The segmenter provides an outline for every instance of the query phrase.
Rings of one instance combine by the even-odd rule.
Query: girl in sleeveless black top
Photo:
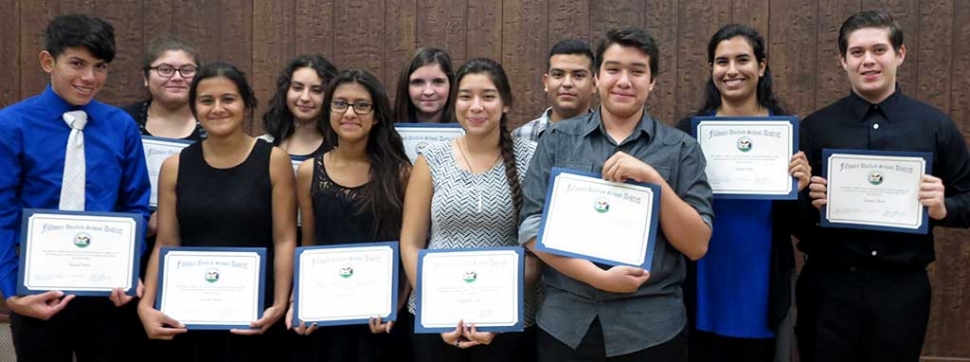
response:
[[[335,145],[330,151],[306,161],[298,169],[297,193],[303,218],[303,245],[325,245],[387,241],[397,241],[399,232],[405,179],[410,167],[401,139],[393,127],[390,104],[383,87],[375,77],[366,71],[350,70],[339,73],[327,89],[324,107],[325,122],[318,124],[326,138],[325,143]],[[334,361],[400,361],[411,353],[406,349],[407,323],[399,319],[397,324],[372,318],[369,325],[330,326],[318,329],[315,325],[308,326],[303,323],[291,327],[299,334],[309,334],[316,348],[305,360]],[[404,288],[398,302],[403,302],[410,289]],[[285,320],[291,321],[292,305]],[[397,330],[406,332],[385,334]]]
[[[190,102],[196,115],[209,135],[208,139],[185,148],[177,157],[171,157],[164,162],[159,180],[158,241],[149,264],[144,297],[139,305],[139,315],[147,333],[153,339],[175,339],[166,354],[184,361],[273,361],[283,359],[281,354],[288,351],[272,351],[283,332],[281,317],[285,314],[291,285],[296,216],[292,166],[285,152],[245,134],[242,129],[244,118],[255,107],[255,98],[242,73],[232,66],[224,63],[213,63],[201,68],[190,91]],[[162,246],[261,247],[266,249],[265,308],[262,318],[251,323],[252,329],[227,331],[187,331],[176,321],[154,309],[159,259],[158,252]]]

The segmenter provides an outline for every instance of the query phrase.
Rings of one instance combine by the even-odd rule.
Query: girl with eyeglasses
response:
[[[405,185],[410,171],[410,162],[405,152],[401,138],[394,129],[392,112],[386,91],[374,75],[364,70],[346,70],[337,74],[328,87],[323,102],[323,113],[327,121],[318,123],[318,128],[332,149],[302,163],[297,172],[297,196],[303,222],[302,245],[324,245],[394,241],[399,237]],[[313,324],[288,325],[297,333],[311,336],[317,349],[316,355],[309,360],[332,361],[368,361],[399,360],[389,344],[394,323],[372,318],[369,325],[332,326],[320,328]],[[402,306],[410,290],[402,279],[398,307]],[[287,324],[292,323],[292,302],[286,318]]]
[[[326,148],[323,135],[318,129],[318,121],[327,115],[322,113],[325,88],[338,71],[333,64],[320,55],[303,55],[292,60],[282,71],[277,81],[277,90],[269,103],[269,108],[262,118],[265,134],[259,137],[282,149],[294,157],[311,157],[323,152]]]

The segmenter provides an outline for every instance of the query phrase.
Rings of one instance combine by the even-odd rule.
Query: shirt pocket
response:
[[[562,162],[556,167],[562,168],[579,171],[588,172],[594,172],[593,162],[589,161],[571,161],[567,160],[567,161]]]
[[[671,185],[671,187],[675,187],[671,181],[671,169],[668,167],[666,167],[652,166],[664,180],[668,185]]]

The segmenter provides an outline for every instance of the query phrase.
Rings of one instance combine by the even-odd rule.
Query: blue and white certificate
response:
[[[798,151],[798,118],[789,116],[777,116],[773,117],[693,117],[692,122],[694,133],[706,159],[706,174],[715,198],[730,199],[797,199],[797,180],[789,174],[789,166],[792,155]]]
[[[524,293],[524,250],[520,247],[494,247],[496,248],[419,250],[416,298],[415,333],[440,333],[454,330],[460,321],[475,325],[478,331],[499,332],[522,331],[524,327]]]
[[[163,247],[159,256],[159,276],[156,306],[161,312],[185,325],[189,329],[211,330],[250,329],[250,323],[261,318],[264,306],[265,248],[216,248],[194,247]]]
[[[839,227],[891,231],[925,234],[928,230],[928,215],[918,198],[921,180],[923,175],[931,172],[932,153],[875,151],[823,149],[823,173],[827,180],[827,205],[822,209],[821,227]]]
[[[608,265],[629,265],[651,270],[660,202],[660,187],[654,184],[629,182],[625,183],[605,181],[600,175],[554,167],[551,171],[541,225],[535,246],[540,251],[560,255],[584,259]]]
[[[396,123],[395,128],[401,137],[404,145],[405,151],[412,163],[416,162],[418,155],[420,155],[424,148],[433,143],[448,142],[464,134],[464,131],[458,123]]]
[[[384,322],[396,320],[397,310],[399,251],[397,242],[370,243],[299,247],[296,251],[294,274],[294,326],[303,321],[308,325],[315,322],[318,326],[329,325],[367,324],[371,317],[379,317]]]
[[[148,136],[143,136],[142,141],[146,158],[146,162],[149,173],[151,186],[150,207],[157,208],[158,181],[161,168],[164,161],[170,156],[179,154],[181,150],[194,142],[189,140],[163,138]]]
[[[121,288],[129,295],[135,295],[138,280],[137,273],[139,262],[138,252],[143,238],[144,215],[123,213],[83,212],[51,210],[25,209],[22,216],[17,295],[36,294],[52,290],[59,290],[69,294],[85,296],[108,296],[114,288]]]

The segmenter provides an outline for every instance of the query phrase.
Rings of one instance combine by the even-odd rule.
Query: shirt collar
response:
[[[900,114],[900,110],[902,95],[902,90],[897,82],[894,93],[878,104],[873,104],[861,97],[853,91],[850,92],[849,99],[849,109],[854,119],[860,122],[865,121],[867,115],[871,108],[877,107],[881,109],[887,120],[892,121],[892,116]]]
[[[634,129],[634,133],[643,133],[648,137],[648,140],[652,139],[654,136],[656,122],[652,118],[646,108],[644,108],[642,118]],[[603,125],[601,115],[602,105],[600,108],[593,112],[590,120],[585,126],[583,130],[583,135],[587,136],[595,130],[599,130],[602,134],[606,135],[607,133]],[[635,139],[639,134],[633,134],[630,139]],[[626,140],[615,140],[619,144]]]
[[[65,112],[76,110],[82,110],[88,113],[89,121],[91,117],[90,104],[82,106],[74,106],[70,104],[53,91],[51,85],[47,85],[47,86],[40,96],[42,101],[52,118],[60,118]]]

